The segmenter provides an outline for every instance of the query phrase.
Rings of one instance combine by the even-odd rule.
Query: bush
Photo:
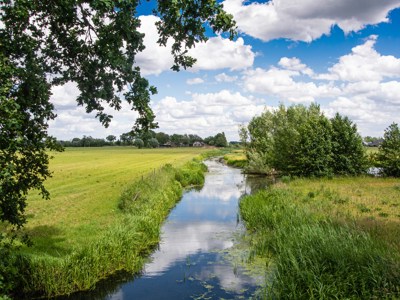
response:
[[[397,124],[393,123],[386,129],[384,135],[384,139],[382,143],[379,147],[378,152],[376,156],[378,164],[382,169],[383,175],[389,176],[400,177],[400,130]]]
[[[10,241],[0,234],[0,295],[0,299],[8,299],[7,295],[15,288],[18,278],[18,268],[16,264],[17,259],[15,255],[15,245]]]

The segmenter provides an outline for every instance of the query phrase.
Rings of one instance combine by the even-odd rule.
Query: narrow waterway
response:
[[[229,167],[215,160],[205,161],[209,170],[206,176],[204,187],[200,190],[192,190],[185,193],[181,200],[171,212],[162,229],[162,236],[159,249],[154,252],[149,261],[145,266],[142,274],[133,278],[128,276],[116,278],[100,283],[98,289],[90,293],[76,295],[75,299],[111,299],[115,300],[126,299],[248,299],[254,294],[262,279],[258,276],[252,275],[239,265],[232,261],[230,251],[237,241],[236,237],[243,231],[243,226],[240,221],[238,209],[240,197],[244,194],[260,187],[260,182],[256,177],[252,180],[244,176],[240,170]],[[266,184],[264,178],[261,187]]]

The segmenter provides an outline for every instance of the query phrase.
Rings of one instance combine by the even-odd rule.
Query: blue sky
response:
[[[231,42],[222,36],[212,35],[207,42],[197,45],[190,53],[199,60],[193,69],[177,73],[170,70],[172,59],[168,48],[159,47],[156,43],[158,37],[154,24],[158,18],[150,14],[153,3],[145,3],[138,11],[142,24],[141,31],[146,34],[145,41],[146,49],[137,58],[137,63],[151,83],[157,87],[159,93],[153,97],[152,103],[161,131],[168,133],[194,133],[204,137],[224,131],[229,140],[238,140],[238,126],[249,122],[251,118],[267,109],[273,109],[281,102],[287,105],[318,103],[329,118],[337,112],[346,115],[356,123],[361,135],[382,136],[385,129],[393,122],[400,123],[400,0],[334,0],[325,1],[303,0],[284,0],[258,1],[226,0],[223,3],[226,10],[233,15],[238,24],[238,38]],[[86,135],[102,138],[110,134],[119,135],[130,130],[137,115],[125,105],[123,111],[113,113],[114,120],[108,129],[103,128],[93,115],[87,115],[81,107],[77,107],[74,100],[78,92],[74,83],[69,83],[65,86],[53,88],[52,100],[56,107],[58,118],[50,124],[50,133],[60,139],[69,139]]]

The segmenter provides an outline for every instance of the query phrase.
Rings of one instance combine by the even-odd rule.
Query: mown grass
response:
[[[266,191],[244,198],[240,204],[241,213],[247,228],[251,234],[252,248],[252,255],[268,258],[269,279],[266,283],[265,298],[272,299],[398,299],[400,295],[400,284],[399,225],[398,210],[399,192],[397,188],[399,181],[394,179],[370,178],[339,178],[330,180],[304,179],[288,180]],[[366,203],[374,209],[362,212],[359,208],[360,200]],[[388,214],[383,216],[373,208],[380,208]]]
[[[66,294],[92,288],[96,282],[122,269],[129,272],[136,272],[140,270],[144,259],[158,243],[161,225],[170,210],[180,198],[183,187],[204,183],[204,165],[198,160],[189,160],[205,151],[201,149],[180,149],[138,150],[126,148],[110,148],[108,149],[69,149],[64,153],[57,154],[51,166],[55,173],[48,186],[53,195],[52,200],[46,202],[37,198],[31,198],[28,203],[29,220],[25,230],[30,234],[34,247],[24,247],[19,251],[17,264],[18,270],[16,286],[17,297],[38,295],[51,296]]]
[[[50,163],[50,168],[54,175],[45,184],[51,194],[51,200],[45,201],[34,193],[29,197],[27,209],[28,222],[24,228],[32,239],[34,246],[23,250],[31,253],[46,254],[57,257],[67,254],[77,247],[97,238],[107,226],[115,222],[116,218],[123,217],[118,208],[118,202],[122,191],[129,185],[145,176],[149,173],[157,171],[165,164],[172,164],[178,168],[194,157],[206,152],[206,149],[196,148],[150,149],[137,149],[129,147],[107,147],[103,148],[67,148],[65,152],[55,154]]]

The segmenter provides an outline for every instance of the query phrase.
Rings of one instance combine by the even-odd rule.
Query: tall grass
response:
[[[269,280],[266,284],[265,298],[270,299],[394,299],[400,297],[400,256],[384,243],[372,238],[370,234],[361,230],[349,223],[345,224],[337,222],[327,215],[316,214],[296,201],[297,193],[287,189],[272,188],[267,191],[262,191],[255,195],[245,197],[240,204],[240,210],[247,228],[252,233],[252,254],[268,258],[269,264],[268,269],[270,273]]]
[[[123,192],[120,198],[119,206],[123,212],[123,216],[111,225],[95,240],[91,240],[86,244],[61,257],[29,254],[25,253],[19,257],[18,267],[20,281],[16,289],[16,297],[38,295],[47,297],[68,294],[77,291],[87,290],[91,288],[100,280],[120,270],[131,272],[137,272],[142,268],[144,260],[159,242],[161,225],[170,211],[181,197],[183,187],[204,182],[204,175],[205,167],[199,160],[188,162],[178,170],[167,164],[158,172],[154,172],[134,183]]]

